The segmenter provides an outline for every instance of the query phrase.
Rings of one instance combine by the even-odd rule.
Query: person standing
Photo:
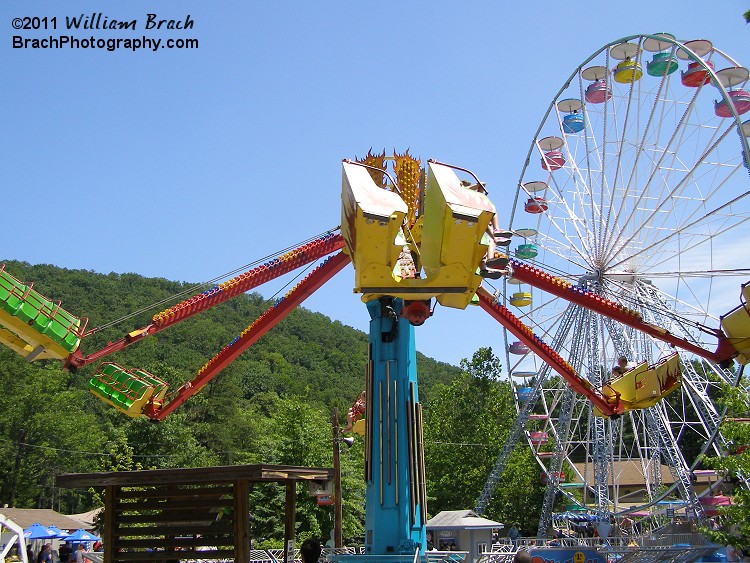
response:
[[[66,541],[60,545],[59,550],[59,555],[61,563],[69,563],[72,552],[72,548]]]
[[[87,563],[90,561],[84,557],[85,552],[85,548],[84,544],[80,543],[79,543],[77,547],[75,558],[75,562],[78,563]]]
[[[37,563],[52,563],[52,544],[48,543],[44,545],[37,558]]]
[[[515,546],[519,536],[519,532],[517,527],[515,524],[509,529],[508,536],[508,537]]]

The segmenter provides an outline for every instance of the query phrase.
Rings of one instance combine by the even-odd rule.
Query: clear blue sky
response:
[[[0,58],[3,72],[0,189],[2,197],[0,257],[103,272],[126,272],[191,282],[205,281],[339,225],[341,159],[363,155],[370,149],[403,150],[470,168],[488,183],[502,222],[508,219],[507,199],[512,197],[531,139],[552,97],[577,65],[607,42],[632,34],[669,32],[684,40],[705,38],[746,65],[750,64],[750,28],[742,18],[747,1],[612,2],[210,2],[122,0],[118,2],[4,0],[0,5]],[[200,47],[189,50],[39,50],[11,48],[13,34],[32,39],[63,33],[64,19],[98,11],[111,20],[137,20],[137,31],[73,31],[77,37],[197,38]],[[455,364],[481,346],[502,347],[500,327],[480,310],[443,310],[417,331],[417,349],[432,357]],[[351,291],[353,276],[350,266],[304,305],[362,330],[368,329],[367,309]],[[23,16],[58,17],[58,32],[14,31],[11,20]],[[195,28],[183,31],[143,31],[147,13],[158,13],[158,19],[193,19]],[[282,284],[271,284],[260,290],[270,297]]]

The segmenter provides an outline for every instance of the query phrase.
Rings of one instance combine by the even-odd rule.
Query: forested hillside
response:
[[[54,488],[54,476],[60,473],[148,467],[177,467],[258,462],[318,466],[331,466],[331,409],[337,406],[343,415],[363,388],[368,341],[367,334],[300,307],[161,424],[126,417],[87,392],[86,383],[96,364],[73,374],[63,370],[59,361],[28,362],[0,346],[0,440],[4,454],[0,459],[0,502],[15,507],[51,507],[70,514],[89,509],[96,501],[91,493]],[[514,417],[508,384],[479,375],[418,355],[421,397],[429,415],[430,403],[450,408],[445,395],[470,387],[480,401],[490,385],[498,399],[476,407],[477,413],[446,413],[440,429],[443,437],[460,428],[462,442],[476,443],[471,421],[481,420],[482,439],[488,440],[487,448],[474,448],[472,478],[468,487],[449,480],[462,474],[460,446],[449,454],[427,445],[427,466],[441,467],[442,479],[429,479],[436,510],[470,508]],[[90,352],[136,328],[147,325],[152,315],[174,303],[168,298],[189,290],[201,291],[188,284],[130,274],[103,274],[6,260],[6,270],[50,298],[61,300],[65,309],[78,316],[89,318],[89,328],[105,326],[157,302],[161,307],[138,314],[85,340],[84,350]],[[106,358],[131,368],[143,368],[168,381],[173,388],[193,378],[199,368],[271,305],[258,294],[245,294]],[[344,487],[344,537],[356,538],[361,535],[364,497],[361,476],[362,443],[358,442],[342,459]],[[284,491],[266,487],[253,491],[253,524],[257,537],[277,538]],[[302,533],[323,537],[330,529],[330,509],[303,501],[297,518]],[[537,475],[531,463],[522,472]]]

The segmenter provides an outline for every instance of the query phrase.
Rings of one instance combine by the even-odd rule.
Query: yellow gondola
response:
[[[628,83],[639,80],[642,76],[642,69],[640,63],[636,61],[626,59],[617,64],[613,72],[615,82],[622,83]]]
[[[739,306],[720,318],[722,329],[737,352],[738,352],[737,361],[744,365],[750,361],[750,304],[750,282],[741,285],[742,302]]]
[[[529,292],[518,292],[513,294],[510,300],[511,304],[518,307],[522,307],[531,305],[532,301],[532,294]]]
[[[644,362],[634,368],[611,380],[603,386],[602,393],[609,401],[613,402],[619,401],[625,408],[624,412],[651,407],[679,388],[682,382],[679,356],[675,353],[651,366]],[[602,416],[602,412],[595,408],[595,415]]]

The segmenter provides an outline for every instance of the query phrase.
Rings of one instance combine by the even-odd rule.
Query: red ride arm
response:
[[[606,416],[621,414],[625,408],[618,402],[612,405],[601,392],[593,388],[589,382],[578,375],[570,364],[566,361],[554,350],[534,335],[531,329],[513,314],[504,306],[496,304],[492,295],[481,285],[477,292],[479,298],[480,306],[523,343],[568,382],[571,388],[578,393],[586,397]]]
[[[155,420],[162,420],[193,395],[242,353],[283,319],[293,310],[350,262],[350,257],[343,253],[338,253],[314,270],[281,300],[265,312],[243,332],[237,340],[225,347],[202,367],[195,378],[181,387],[174,398],[160,408],[154,409],[154,405],[149,405],[152,410],[146,410],[143,414]]]
[[[565,281],[549,274],[538,268],[512,259],[513,277],[546,292],[608,317],[660,340],[713,362],[719,363],[726,362],[736,356],[737,352],[722,331],[716,329],[711,332],[718,340],[718,346],[715,353],[700,347],[689,341],[671,334],[667,330],[644,321],[639,313],[608,299],[602,297],[593,292],[580,289]]]
[[[210,290],[194,296],[154,316],[151,324],[130,333],[120,340],[108,343],[106,347],[85,356],[80,348],[66,359],[65,367],[69,369],[77,369],[122,349],[179,322],[211,308],[263,284],[343,248],[345,243],[343,237],[339,234],[329,233],[321,237],[242,274]]]

